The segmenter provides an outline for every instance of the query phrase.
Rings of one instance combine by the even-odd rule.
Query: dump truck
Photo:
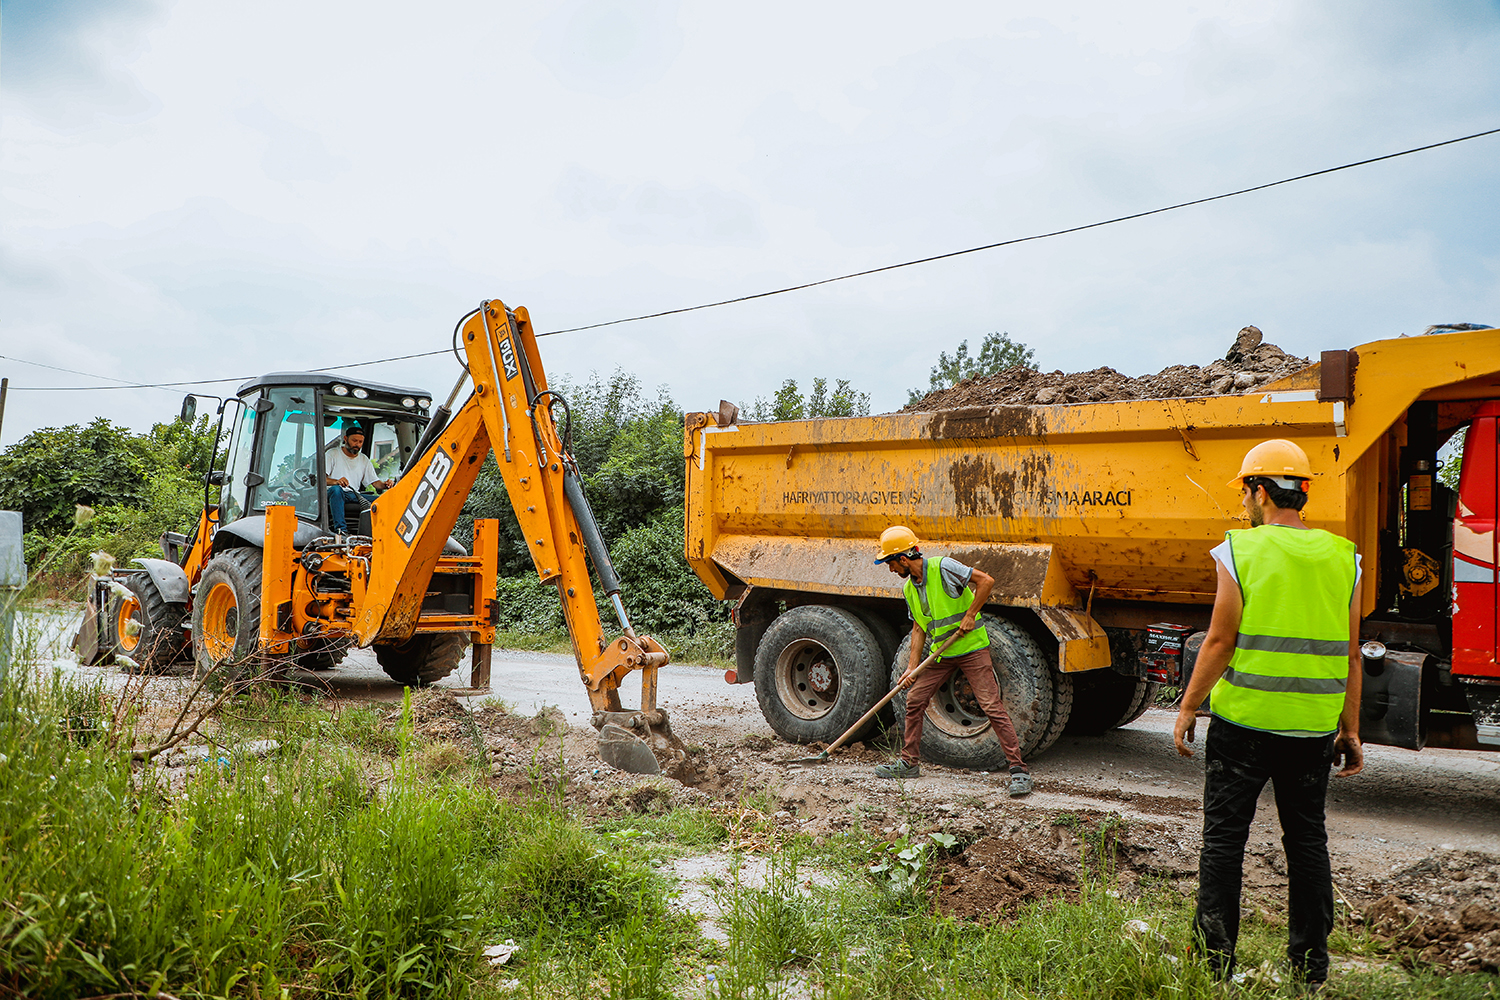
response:
[[[735,601],[736,647],[730,683],[753,683],[762,713],[782,738],[803,743],[832,741],[888,690],[908,662],[909,622],[897,579],[872,561],[878,535],[894,523],[913,528],[927,557],[950,556],[996,578],[985,614],[999,681],[1025,753],[1038,754],[1064,731],[1101,732],[1139,718],[1164,685],[1184,685],[1210,619],[1217,577],[1209,550],[1246,519],[1228,480],[1249,448],[1266,438],[1290,438],[1307,450],[1314,473],[1304,521],[1355,541],[1361,554],[1362,734],[1368,743],[1500,750],[1500,672],[1496,590],[1497,424],[1500,420],[1500,329],[1475,329],[1381,341],[1323,354],[1319,362],[1245,394],[1044,405],[1004,405],[831,419],[746,424],[727,402],[716,411],[685,414],[686,558],[715,596]],[[982,770],[1005,764],[997,740],[960,674],[933,697],[923,728],[923,758]],[[1456,492],[1439,477],[1438,450],[1461,434],[1463,462]]]
[[[190,659],[200,676],[214,670],[236,679],[284,679],[301,671],[334,669],[351,647],[370,647],[387,675],[407,686],[430,684],[452,673],[472,646],[472,686],[486,689],[498,611],[496,581],[500,523],[494,518],[476,519],[472,552],[450,536],[484,460],[493,453],[540,580],[557,588],[595,725],[606,733],[605,758],[628,770],[653,772],[666,757],[675,767],[686,757],[656,699],[658,670],[670,657],[657,641],[634,631],[623,605],[620,586],[572,455],[569,411],[563,395],[548,386],[528,312],[494,299],[465,315],[453,330],[453,352],[462,370],[446,402],[434,410],[428,392],[323,372],[280,372],[249,380],[219,406],[218,439],[228,446],[205,473],[205,502],[194,532],[163,535],[162,558],[144,558],[96,578],[75,646],[84,663],[124,660],[140,670],[159,671]],[[363,451],[394,484],[339,532],[330,515],[329,453],[352,427],[364,434]],[[621,635],[607,636],[596,605],[590,564],[620,623]],[[642,675],[639,708],[622,705],[621,684],[634,671]],[[195,397],[187,398],[182,416],[191,420]],[[452,407],[467,386],[470,395],[456,411]]]

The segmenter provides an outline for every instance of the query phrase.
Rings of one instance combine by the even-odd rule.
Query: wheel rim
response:
[[[804,719],[819,719],[829,714],[835,706],[841,685],[840,672],[832,653],[819,642],[809,639],[800,639],[789,644],[778,657],[775,673],[777,697],[792,714]]]
[[[139,600],[132,596],[121,600],[116,617],[116,645],[122,652],[132,653],[140,643],[140,637],[144,627],[144,623]],[[133,620],[141,629],[131,635],[128,626]]]
[[[239,610],[236,596],[232,587],[222,582],[213,584],[204,600],[204,609],[202,619],[202,640],[205,651],[215,662],[225,660],[234,652],[239,630]]]
[[[940,686],[929,704],[925,719],[949,736],[961,738],[976,738],[990,729],[989,719],[975,697],[967,677],[960,671],[956,671]]]

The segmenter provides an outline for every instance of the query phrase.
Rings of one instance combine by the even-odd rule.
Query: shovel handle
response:
[[[822,753],[825,758],[845,742],[878,712],[888,704],[902,688],[898,685],[894,687]],[[956,631],[954,635],[947,639],[916,667],[910,672],[913,679],[934,662],[952,645],[966,633]]]

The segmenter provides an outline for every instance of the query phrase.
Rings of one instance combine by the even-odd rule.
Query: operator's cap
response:
[[[880,537],[879,544],[879,554],[875,560],[875,564],[883,564],[896,557],[915,551],[919,548],[919,543],[914,531],[903,525],[897,525],[885,529]]]
[[[1256,445],[1245,454],[1240,471],[1226,485],[1239,489],[1247,477],[1263,478],[1271,481],[1281,488],[1306,492],[1312,473],[1309,460],[1304,450],[1292,441],[1281,439],[1272,439]]]

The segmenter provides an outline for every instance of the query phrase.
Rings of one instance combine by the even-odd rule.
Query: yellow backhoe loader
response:
[[[82,661],[96,663],[123,656],[145,671],[193,658],[198,673],[218,669],[241,677],[335,668],[349,647],[372,647],[384,671],[403,685],[429,684],[453,672],[472,643],[472,687],[487,688],[495,629],[498,520],[476,519],[471,553],[449,536],[485,459],[493,451],[540,580],[557,586],[582,680],[588,691],[606,759],[632,771],[655,771],[663,754],[682,759],[665,712],[656,706],[657,673],[670,657],[654,639],[634,633],[621,600],[620,586],[569,448],[571,415],[563,397],[548,386],[527,311],[490,299],[460,320],[454,332],[454,352],[464,369],[447,401],[433,412],[427,393],[321,373],[275,373],[252,380],[219,405],[220,440],[227,425],[227,455],[205,477],[205,506],[194,533],[163,536],[163,559],[143,559],[96,580],[87,616],[75,642]],[[392,484],[358,517],[351,506],[344,534],[333,531],[327,472],[332,451],[352,425],[364,431],[363,451]],[[587,566],[591,562],[624,634],[606,639]],[[639,709],[622,707],[620,683],[635,670],[643,679]],[[466,386],[471,394],[455,412],[452,407]]]

